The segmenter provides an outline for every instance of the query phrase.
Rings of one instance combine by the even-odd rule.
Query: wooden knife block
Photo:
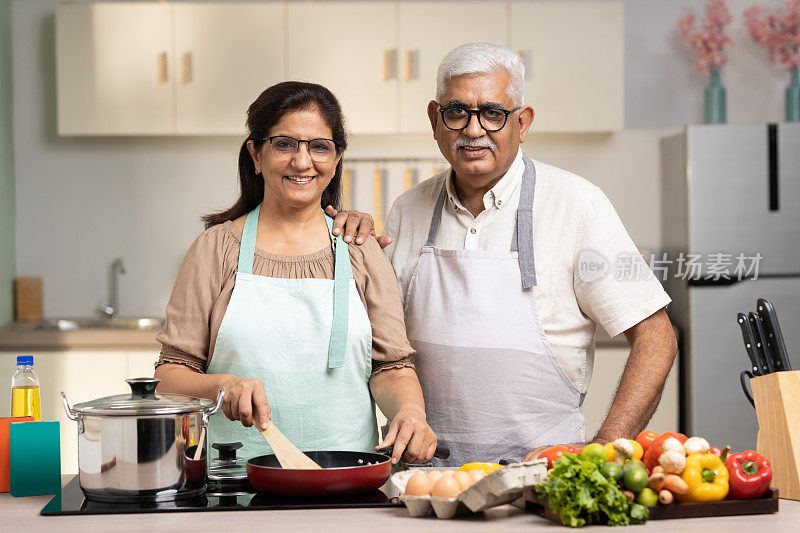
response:
[[[756,410],[759,427],[757,439],[757,451],[768,459],[772,465],[773,475],[772,486],[778,488],[781,497],[800,501],[800,371],[783,371],[755,377],[750,382]]]

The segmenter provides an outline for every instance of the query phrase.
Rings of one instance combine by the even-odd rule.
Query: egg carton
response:
[[[530,462],[511,464],[497,470],[482,478],[453,498],[442,498],[430,496],[401,496],[400,500],[406,505],[412,517],[426,517],[432,514],[439,518],[448,519],[460,515],[480,512],[489,508],[513,502],[521,497],[525,488],[533,486],[547,478],[546,460],[538,459]],[[419,470],[409,470],[392,475],[392,483],[402,494],[410,477]]]

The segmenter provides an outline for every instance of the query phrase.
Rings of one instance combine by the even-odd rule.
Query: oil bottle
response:
[[[12,378],[12,393],[11,406],[12,412],[10,416],[15,417],[32,416],[36,421],[41,420],[41,410],[39,380],[37,375],[33,368],[33,356],[29,355],[17,356],[17,369]]]

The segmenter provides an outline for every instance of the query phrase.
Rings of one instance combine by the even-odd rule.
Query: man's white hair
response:
[[[500,70],[506,71],[510,77],[506,92],[516,106],[522,106],[524,100],[525,82],[525,67],[521,58],[508,48],[488,43],[468,43],[457,47],[448,53],[439,65],[437,76],[436,100],[440,101],[445,92],[446,85],[454,77],[465,75],[487,74]]]

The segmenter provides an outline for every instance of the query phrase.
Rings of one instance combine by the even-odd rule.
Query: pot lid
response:
[[[77,413],[87,415],[126,416],[161,415],[191,413],[201,411],[214,404],[212,400],[177,394],[158,394],[155,390],[157,385],[161,380],[157,378],[136,378],[125,380],[131,388],[131,393],[109,396],[74,405],[73,408]]]

